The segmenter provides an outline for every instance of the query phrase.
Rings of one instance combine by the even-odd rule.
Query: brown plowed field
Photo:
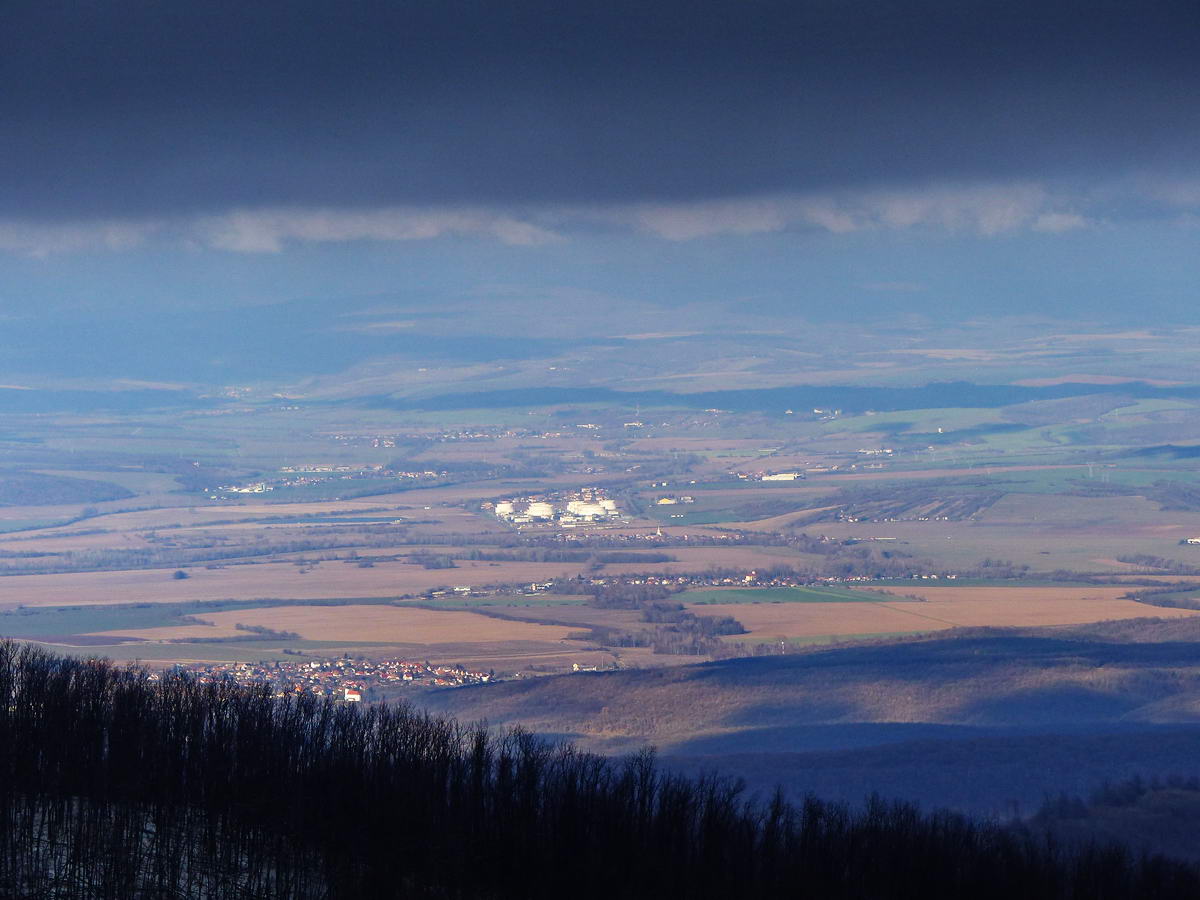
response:
[[[1049,588],[971,587],[906,588],[889,592],[927,597],[924,602],[796,603],[726,604],[697,606],[692,609],[699,615],[730,615],[744,624],[750,633],[729,640],[759,641],[772,639],[938,630],[954,627],[1005,626],[1017,627],[1080,624],[1109,620],[1151,617],[1175,618],[1200,615],[1198,611],[1152,607],[1119,597],[1128,590],[1123,587],[1053,587]]]
[[[268,563],[212,569],[192,568],[187,580],[173,580],[172,569],[160,569],[0,577],[0,608],[24,606],[63,606],[143,602],[160,603],[203,600],[281,598],[310,599],[341,597],[392,597],[444,586],[544,581],[560,575],[572,575],[581,570],[583,563],[552,563],[461,561],[458,568],[429,570],[408,563],[383,563],[369,569],[333,560],[306,570],[291,563]]]
[[[695,614],[705,616],[732,616],[745,626],[749,633],[730,637],[731,642],[763,643],[783,638],[812,638],[836,635],[857,635],[938,630],[950,627],[947,623],[933,621],[909,614],[888,604],[867,602],[841,603],[782,603],[697,605],[691,608]],[[923,607],[924,603],[907,603],[893,606]]]
[[[435,644],[518,641],[554,642],[564,640],[571,628],[498,619],[464,611],[373,605],[349,605],[345,606],[282,606],[204,614],[196,616],[216,627],[188,625],[106,633],[160,640],[177,638],[247,634],[234,628],[235,624],[266,627],[276,631],[294,632],[306,640]]]

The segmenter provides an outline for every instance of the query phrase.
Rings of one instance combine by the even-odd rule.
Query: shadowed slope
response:
[[[542,732],[571,735],[594,747],[613,749],[649,741],[669,751],[712,753],[802,750],[941,736],[947,731],[971,734],[1011,729],[1065,731],[1133,723],[1200,722],[1200,642],[1121,643],[1060,637],[978,632],[929,640],[828,650],[786,656],[728,660],[668,670],[590,673],[463,689],[423,699],[426,706],[470,720],[485,719],[494,724],[520,723]]]

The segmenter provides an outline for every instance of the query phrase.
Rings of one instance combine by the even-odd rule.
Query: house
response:
[[[362,698],[361,691],[353,688],[344,688],[344,700],[347,702],[361,702]]]

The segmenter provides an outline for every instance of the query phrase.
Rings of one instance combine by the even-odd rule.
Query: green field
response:
[[[214,601],[176,604],[164,603],[121,604],[66,607],[27,607],[0,612],[0,636],[33,639],[86,634],[99,631],[131,630],[184,624],[183,617],[240,609],[258,609],[274,606],[298,606],[385,605],[395,603],[391,598],[337,598],[328,600],[283,600]]]
[[[822,603],[845,602],[879,602],[886,599],[900,599],[882,597],[878,594],[844,588],[815,587],[705,589],[689,591],[679,595],[681,600],[690,604],[771,603]]]
[[[30,638],[73,635],[122,629],[138,629],[182,624],[181,617],[203,611],[218,611],[215,605],[202,607],[198,604],[175,605],[169,604],[139,604],[135,605],[121,605],[70,607],[23,608],[0,613],[0,635],[7,637]]]

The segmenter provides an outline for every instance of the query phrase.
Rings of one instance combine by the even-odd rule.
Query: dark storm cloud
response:
[[[34,1],[6,3],[0,13],[0,217],[40,218],[171,214],[257,205],[315,205],[579,203],[703,199],[716,196],[956,178],[1079,177],[1133,171],[1187,169],[1200,150],[1200,3],[1189,2],[850,2],[663,0],[574,2],[319,2]]]

